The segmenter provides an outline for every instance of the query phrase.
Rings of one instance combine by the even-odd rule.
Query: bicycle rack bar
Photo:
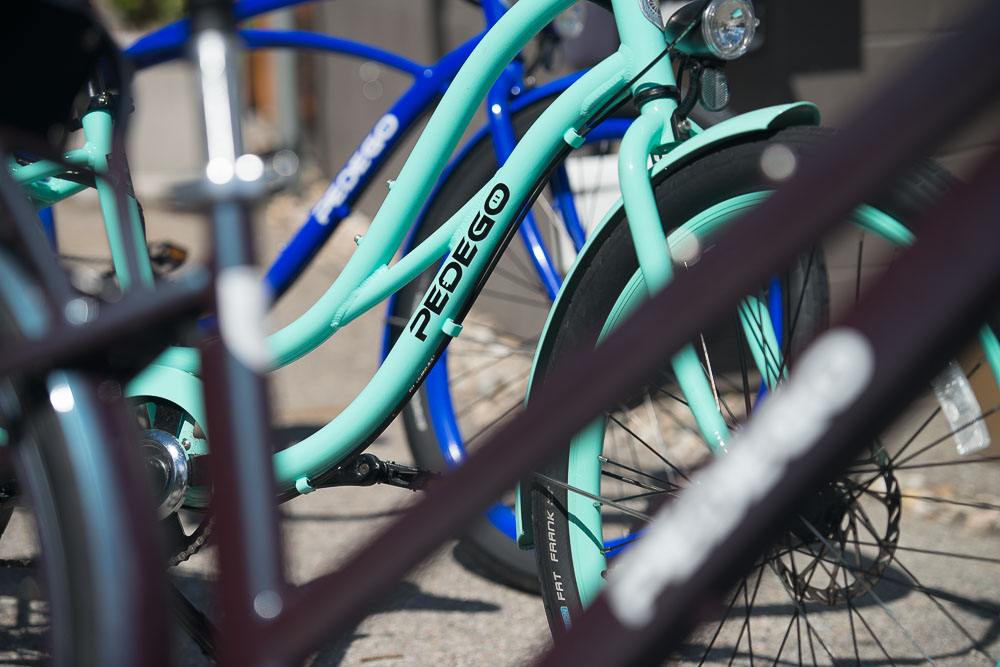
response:
[[[736,306],[747,284],[761,284],[853,209],[860,201],[975,110],[1000,85],[1000,68],[990,66],[994,27],[1000,19],[1000,3],[987,3],[967,26],[948,37],[941,50],[927,53],[881,93],[816,160],[806,161],[788,184],[718,238],[717,245],[692,270],[680,273],[670,288],[654,296],[596,350],[582,351],[568,359],[519,416],[497,431],[487,444],[461,467],[430,488],[425,497],[339,570],[302,587],[274,623],[273,631],[258,645],[257,664],[288,662],[353,626],[375,599],[389,593],[395,582],[503,492],[524,472],[544,462],[563,441],[636,387],[652,368],[697,335],[702,323],[716,321]],[[560,387],[591,387],[567,404]],[[962,86],[951,86],[956,70],[963,73]],[[668,317],[668,313],[686,312],[684,320]]]
[[[159,288],[155,294],[128,293],[117,303],[102,305],[85,297],[75,297],[65,304],[65,311],[43,339],[22,341],[7,344],[0,352],[0,377],[12,374],[42,371],[58,367],[86,365],[114,346],[123,346],[129,354],[114,361],[127,364],[128,368],[118,367],[113,370],[137,372],[173,341],[177,323],[190,321],[212,304],[211,282],[206,272],[194,272]],[[152,328],[164,334],[157,340],[148,340],[140,345],[136,344],[137,337]]]
[[[997,301],[1000,290],[1000,244],[993,243],[1000,214],[1000,197],[994,185],[1000,181],[1000,150],[996,150],[973,181],[944,197],[922,221],[923,236],[865,296],[857,310],[836,328],[858,331],[875,351],[875,372],[865,390],[838,414],[821,438],[792,460],[779,480],[761,497],[747,503],[738,527],[730,534],[720,534],[697,569],[658,592],[656,617],[643,626],[624,625],[609,606],[607,593],[602,593],[542,663],[547,667],[585,664],[659,664],[699,622],[699,610],[722,607],[722,597],[747,572],[804,499],[846,466],[893,421],[895,415],[922,392],[936,372],[973,336]],[[706,507],[706,514],[723,515],[727,507]],[[739,506],[739,498],[728,494],[724,504]],[[657,577],[647,577],[644,583],[655,591]],[[602,642],[578,641],[589,636],[601,636]],[[676,543],[685,544],[688,536],[678,533]],[[927,303],[939,304],[931,315],[926,308]],[[732,444],[734,449],[740,446],[739,437]]]

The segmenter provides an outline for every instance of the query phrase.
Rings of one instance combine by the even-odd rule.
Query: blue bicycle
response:
[[[441,357],[403,412],[406,435],[418,467],[440,471],[463,462],[467,446],[476,442],[523,400],[531,367],[531,354],[563,275],[599,216],[617,197],[616,146],[632,119],[630,110],[605,121],[558,168],[519,229],[520,243],[513,244],[504,254],[465,321],[464,334]],[[277,299],[286,292],[337,229],[402,142],[402,138],[434,105],[486,31],[471,38],[435,63],[426,65],[368,44],[310,31],[256,29],[239,30],[249,49],[296,49],[373,61],[413,78],[413,84],[377,121],[311,211],[307,219],[269,267],[265,278]],[[510,64],[486,97],[488,122],[458,152],[439,183],[437,191],[412,230],[406,252],[430,235],[495,174],[522,134],[551,102],[584,73],[577,72],[533,88],[531,76],[563,38],[557,22],[542,34],[537,58],[524,55]],[[530,591],[538,588],[534,556],[515,547],[515,520],[509,503],[499,503],[468,532],[468,552],[489,575],[505,583]],[[144,36],[125,51],[138,70],[181,58],[188,31],[186,22],[176,22]],[[391,299],[385,323],[383,354],[411,315],[434,273],[431,269]],[[303,0],[244,0],[235,6],[241,21],[282,8],[303,4]],[[502,0],[481,0],[487,30],[507,11]],[[201,527],[180,540],[179,553],[190,554],[205,540]],[[581,17],[570,15],[568,23],[579,23]]]

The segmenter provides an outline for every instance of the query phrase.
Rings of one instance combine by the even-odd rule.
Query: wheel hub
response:
[[[797,600],[822,602],[831,606],[862,596],[876,586],[894,556],[898,542],[901,499],[900,488],[886,457],[877,456],[857,463],[856,467],[878,471],[844,476],[813,495],[793,521],[784,537],[772,551],[768,562]]]
[[[152,487],[159,517],[165,518],[177,510],[181,505],[188,490],[190,477],[187,458],[181,444],[176,438],[165,431],[157,429],[147,429],[142,434],[140,446]]]

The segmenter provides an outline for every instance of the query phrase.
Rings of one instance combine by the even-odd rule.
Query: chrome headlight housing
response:
[[[701,26],[704,41],[712,55],[721,60],[734,60],[746,54],[753,40],[759,22],[751,0],[711,0],[703,11]]]

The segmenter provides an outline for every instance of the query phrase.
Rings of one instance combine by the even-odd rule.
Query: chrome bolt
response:
[[[282,598],[276,591],[270,590],[264,590],[257,594],[253,601],[253,608],[258,617],[267,620],[275,618],[281,613],[283,606]]]
[[[96,315],[97,309],[97,302],[89,297],[77,297],[68,302],[64,308],[64,316],[71,325],[82,325],[90,321]]]
[[[364,235],[358,234],[354,236],[354,241],[355,245],[360,245],[360,243]]]
[[[190,450],[191,446],[191,443],[189,439],[185,438],[181,440],[182,447],[186,450]]]

